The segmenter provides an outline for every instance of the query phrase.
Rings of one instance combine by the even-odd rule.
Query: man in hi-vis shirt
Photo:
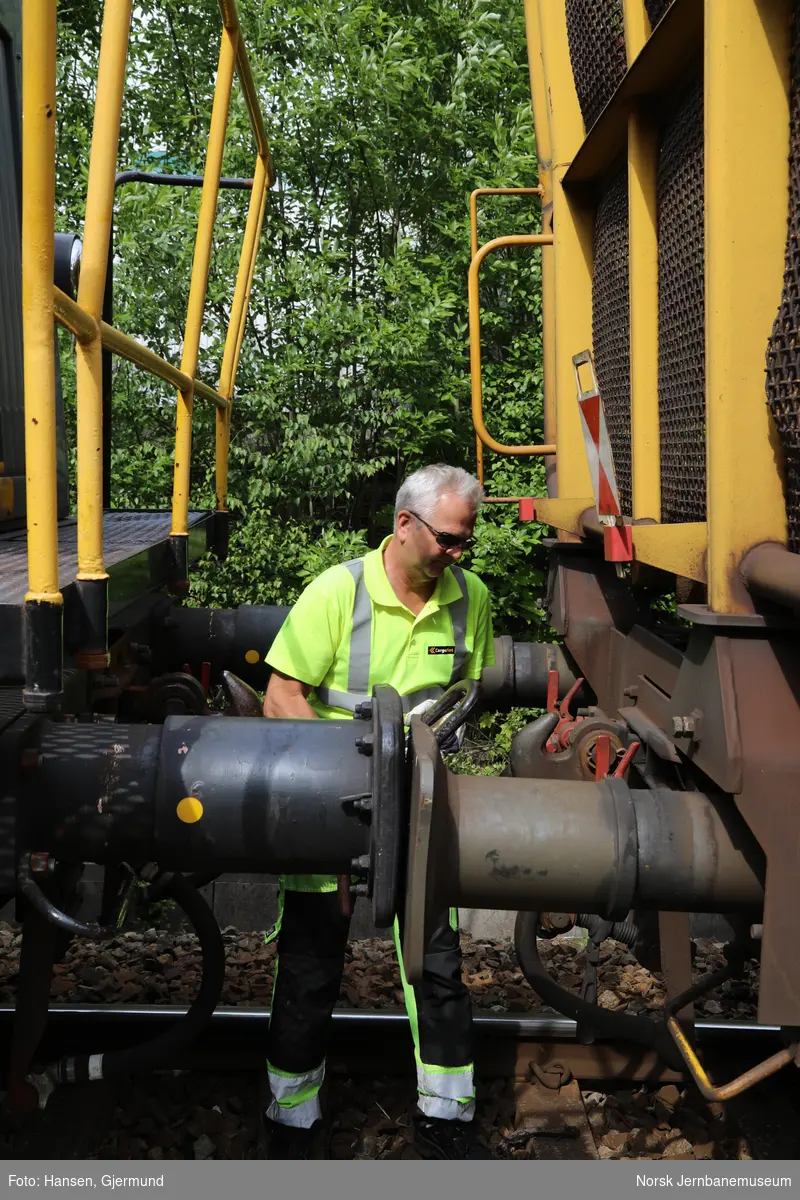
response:
[[[394,533],[364,557],[326,570],[299,597],[266,658],[272,670],[263,710],[266,718],[351,718],[357,705],[370,697],[374,685],[390,685],[402,696],[404,713],[421,712],[458,679],[480,679],[483,668],[494,663],[490,599],[484,583],[457,563],[471,538],[482,494],[478,481],[463,470],[440,464],[418,470],[403,483],[396,500]],[[281,880],[276,979],[270,1024],[268,1066],[272,1100],[266,1113],[271,1158],[318,1158],[322,1123],[319,1099],[332,1011],[339,995],[350,919],[340,913],[335,876],[292,876]],[[447,1159],[490,1157],[469,1135],[474,1109],[471,1005],[461,974],[461,955],[456,913],[444,914],[427,950],[422,983],[412,988],[404,977],[396,922],[395,939],[416,1054],[419,1110],[415,1117],[415,1146],[424,1156]]]

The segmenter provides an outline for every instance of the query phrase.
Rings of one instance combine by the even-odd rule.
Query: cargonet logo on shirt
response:
[[[428,647],[428,655],[451,655],[455,653],[455,648],[453,645],[443,646],[436,646],[432,645]]]

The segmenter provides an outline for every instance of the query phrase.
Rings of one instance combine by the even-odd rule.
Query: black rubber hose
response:
[[[73,936],[101,940],[116,936],[119,930],[114,926],[89,925],[76,920],[58,908],[45,894],[34,877],[31,870],[29,854],[23,854],[18,862],[17,880],[20,892],[29,903],[50,923]]]
[[[63,1058],[49,1071],[55,1082],[83,1082],[89,1080],[112,1079],[135,1073],[145,1073],[157,1068],[188,1047],[209,1022],[219,1002],[224,980],[225,954],[221,931],[212,910],[189,880],[176,873],[159,893],[174,898],[189,919],[199,939],[202,956],[202,979],[198,994],[186,1014],[165,1031],[146,1043],[106,1054],[81,1055]]]
[[[545,968],[539,957],[536,932],[539,922],[539,913],[519,912],[516,919],[514,941],[520,968],[527,981],[540,998],[557,1011],[585,1026],[589,1026],[601,1036],[609,1039],[630,1041],[653,1049],[671,1066],[681,1070],[682,1060],[665,1026],[646,1017],[617,1013],[603,1009],[582,999],[555,982]]]

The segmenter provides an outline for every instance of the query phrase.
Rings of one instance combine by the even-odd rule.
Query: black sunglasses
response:
[[[423,524],[433,534],[438,545],[444,549],[453,549],[460,548],[466,550],[471,544],[473,540],[471,536],[463,536],[448,532],[442,532],[435,529],[426,521],[417,514],[411,510],[408,510],[410,514]]]

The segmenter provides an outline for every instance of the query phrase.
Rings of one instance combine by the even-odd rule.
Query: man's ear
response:
[[[413,519],[410,513],[402,510],[397,516],[395,528],[395,533],[401,543],[406,540],[410,530]]]

